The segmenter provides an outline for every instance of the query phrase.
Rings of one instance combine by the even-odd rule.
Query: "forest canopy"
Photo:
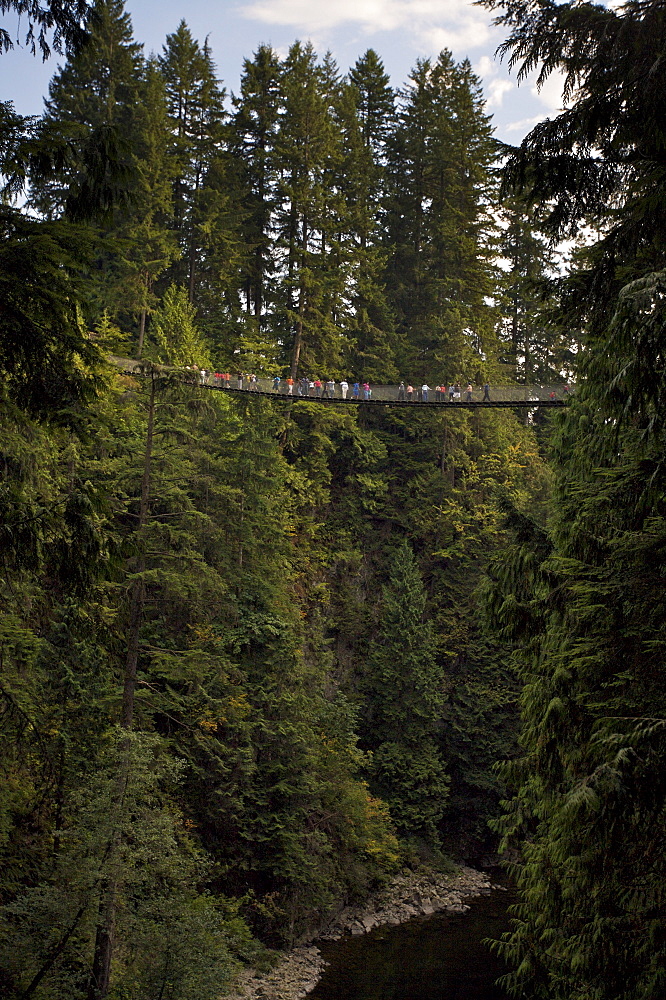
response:
[[[378,53],[368,49],[347,72],[299,40],[283,56],[264,45],[244,60],[238,93],[227,94],[207,41],[196,40],[184,20],[167,34],[160,54],[146,58],[121,0],[91,4],[0,4],[25,14],[32,37],[65,49],[40,119],[25,119],[4,102],[1,113],[0,373],[0,731],[0,992],[8,998],[186,1000],[224,993],[239,966],[314,935],[341,903],[361,901],[403,866],[487,856],[502,835],[521,891],[513,929],[502,944],[515,993],[566,1000],[652,1000],[664,987],[663,414],[663,12],[660,3],[636,3],[612,10],[585,3],[487,2],[509,32],[504,50],[522,72],[565,73],[570,107],[510,151],[496,142],[478,76],[448,51],[416,64],[402,90],[393,88]],[[329,406],[208,389],[200,369],[273,377],[523,385],[577,378],[576,396],[555,420],[534,409]],[[555,242],[583,230],[597,235],[575,251],[566,276],[554,267]]]

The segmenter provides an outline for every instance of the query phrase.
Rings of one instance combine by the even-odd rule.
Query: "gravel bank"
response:
[[[490,893],[493,886],[489,877],[484,873],[465,867],[458,867],[451,875],[433,871],[403,872],[379,893],[369,899],[363,907],[346,907],[337,914],[317,937],[322,941],[337,940],[346,935],[360,936],[379,926],[398,925],[414,917],[431,915],[437,912],[456,914],[467,912],[471,907],[464,901],[471,897]],[[249,968],[239,974],[229,995],[229,1000],[301,1000],[317,984],[325,965],[316,944],[302,945],[285,954],[276,967],[268,973],[258,974]]]

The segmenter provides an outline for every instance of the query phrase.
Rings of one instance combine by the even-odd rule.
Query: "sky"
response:
[[[558,113],[561,105],[561,78],[552,76],[538,93],[533,78],[520,82],[493,54],[503,39],[503,31],[493,26],[491,13],[464,0],[126,0],[125,6],[132,19],[135,41],[143,43],[145,54],[160,53],[166,37],[184,19],[200,43],[208,36],[218,74],[228,91],[237,92],[244,57],[250,58],[260,44],[269,44],[283,56],[295,39],[310,40],[321,57],[330,50],[342,72],[346,72],[368,48],[376,49],[395,88],[403,87],[418,58],[436,57],[443,48],[450,49],[457,62],[468,57],[480,80],[498,139],[516,145],[535,123]],[[49,81],[64,57],[55,55],[45,63],[17,45],[13,51],[0,54],[0,100],[13,102],[18,113],[40,115]],[[15,17],[7,15],[0,22],[16,40],[20,35]]]

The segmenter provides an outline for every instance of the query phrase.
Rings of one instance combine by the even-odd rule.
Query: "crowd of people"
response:
[[[370,385],[367,381],[355,381],[350,384],[346,379],[342,379],[337,385],[334,379],[323,380],[319,378],[303,377],[294,379],[290,376],[283,378],[276,374],[272,381],[273,392],[278,393],[282,392],[288,395],[296,395],[304,397],[325,398],[333,399],[338,396],[343,399],[350,398],[354,400],[370,400],[372,393]]]
[[[187,367],[196,373],[201,384],[226,389],[233,388],[252,392],[271,391],[276,394],[323,399],[337,399],[359,401],[372,399],[372,388],[367,381],[354,381],[313,378],[303,376],[297,379],[277,374],[270,379],[259,378],[256,374],[239,372],[233,376],[228,372],[211,372],[194,365]],[[448,384],[440,384],[432,388],[426,383],[416,386],[401,380],[396,389],[394,398],[399,402],[441,403],[472,402],[491,402],[490,385],[487,381],[477,389],[470,381],[464,389],[459,381]],[[565,384],[562,391],[564,399],[568,397],[570,391],[569,386]],[[558,397],[554,389],[549,397],[552,401]],[[387,399],[386,391],[382,388],[381,399]]]
[[[276,374],[270,381],[273,393],[325,399],[339,398],[357,401],[372,399],[372,388],[368,382],[358,380],[350,383],[344,378],[338,383],[332,379],[323,379],[303,376],[295,379],[290,376],[284,377]],[[464,397],[464,402],[472,402],[475,389],[470,382],[463,391],[459,382],[437,385],[433,389],[426,383],[416,387],[401,380],[396,391],[396,401],[413,402],[458,402]],[[259,379],[255,373],[237,373],[234,377],[228,372],[211,372],[193,365],[192,369],[198,372],[201,384],[208,384],[225,389],[233,388],[250,391],[262,391]],[[483,394],[482,401],[490,401],[490,385],[486,382],[482,388]]]
[[[436,385],[433,390],[426,382],[420,386],[415,387],[408,383],[401,382],[398,387],[397,394],[398,401],[416,402],[460,402],[464,391],[464,402],[473,402],[474,387],[471,383],[467,384],[466,389],[462,390],[460,382],[456,382],[449,385],[444,384]],[[490,401],[490,385],[486,382],[483,386],[483,396],[482,401]],[[429,395],[433,394],[432,401]]]

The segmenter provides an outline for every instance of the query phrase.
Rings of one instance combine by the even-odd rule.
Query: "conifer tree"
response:
[[[494,227],[488,213],[491,190],[491,169],[495,153],[488,116],[484,112],[480,86],[468,63],[455,64],[449,52],[442,52],[434,65],[428,60],[419,61],[403,94],[399,126],[390,147],[390,191],[387,240],[393,248],[386,273],[404,347],[401,358],[402,368],[419,378],[452,381],[466,371],[475,375],[483,356],[494,354],[492,315],[485,299],[493,292],[490,236]]]
[[[376,790],[387,802],[399,831],[406,837],[422,835],[435,844],[438,838],[438,826],[444,811],[448,782],[437,738],[437,726],[442,711],[444,674],[438,657],[437,642],[430,623],[424,620],[426,595],[416,562],[408,542],[404,541],[391,563],[389,579],[383,593],[376,639],[368,655],[364,683],[369,709],[365,730],[368,747],[372,750],[372,776]]]
[[[369,49],[355,64],[349,73],[349,81],[357,92],[357,113],[361,128],[363,144],[371,153],[376,173],[384,162],[386,145],[395,123],[395,96],[382,60],[373,49]]]
[[[563,304],[568,321],[585,331],[580,400],[563,416],[556,442],[558,487],[546,546],[524,536],[521,557],[495,569],[497,584],[491,593],[496,622],[515,634],[523,683],[523,758],[507,771],[512,790],[503,826],[507,844],[521,845],[516,868],[521,894],[513,929],[502,946],[514,969],[508,980],[514,990],[551,998],[578,996],[648,1000],[664,991],[664,732],[666,697],[661,660],[664,616],[659,553],[663,544],[663,375],[664,317],[662,154],[664,127],[658,107],[665,80],[660,56],[666,36],[666,21],[661,3],[630,4],[618,11],[587,4],[508,3],[488,5],[506,10],[499,20],[512,28],[504,47],[523,74],[538,66],[541,82],[556,68],[563,72],[570,109],[533,130],[509,159],[507,182],[546,208],[544,221],[553,235],[574,234],[583,223],[594,224],[600,234],[564,282]],[[532,569],[525,579],[515,572],[523,563]]]
[[[279,282],[277,322],[286,324],[292,342],[285,344],[292,375],[323,367],[329,374],[336,374],[340,366],[341,343],[340,332],[348,263],[344,221],[344,199],[340,191],[328,183],[340,157],[339,134],[332,111],[338,88],[338,71],[329,59],[318,65],[313,46],[294,43],[283,66],[282,108],[276,158],[281,178],[279,193],[280,207],[277,217],[277,250],[285,261]]]
[[[41,178],[34,173],[31,191],[31,204],[47,217],[57,217],[66,212],[82,215],[86,200],[96,193],[99,207],[109,212],[112,202],[122,203],[125,198],[121,169],[130,170],[131,138],[135,132],[135,117],[142,65],[141,46],[134,42],[130,17],[125,11],[123,0],[95,0],[90,37],[80,51],[73,55],[51,81],[44,119],[45,138],[51,142],[57,141],[65,145],[66,155],[56,176]],[[116,153],[115,178],[110,171],[111,164],[106,154],[112,150]]]
[[[199,369],[209,364],[207,348],[196,326],[196,309],[189,300],[186,290],[171,284],[165,293],[158,309],[154,314],[151,326],[151,335],[155,343],[159,362],[183,367],[196,365]]]
[[[503,356],[506,363],[512,366],[516,379],[526,384],[558,382],[570,376],[573,364],[571,349],[575,338],[565,333],[556,322],[556,301],[554,287],[554,251],[538,229],[538,219],[517,201],[505,204],[507,224],[500,237],[499,248],[509,267],[502,282],[504,326],[501,332]]]
[[[267,298],[267,288],[275,266],[272,257],[273,230],[277,205],[277,167],[275,159],[275,146],[279,119],[281,68],[277,54],[268,46],[260,46],[252,59],[244,61],[239,96],[233,99],[235,110],[230,129],[230,148],[243,164],[243,181],[247,188],[245,203],[247,214],[242,225],[247,243],[252,249],[251,263],[243,285],[246,310],[252,313],[260,326],[265,323],[272,304]]]
[[[390,381],[398,375],[394,362],[394,322],[388,303],[384,282],[387,254],[382,245],[383,210],[386,176],[386,143],[395,122],[394,94],[381,61],[374,50],[368,50],[349,72],[349,84],[342,90],[339,115],[344,147],[340,185],[347,202],[348,224],[353,243],[353,306],[348,329],[351,346],[349,357],[351,370],[371,381]]]
[[[169,155],[169,134],[163,78],[155,59],[151,58],[146,63],[140,89],[141,102],[136,114],[136,133],[133,161],[133,190],[132,203],[123,215],[123,220],[116,232],[118,247],[115,271],[117,275],[116,307],[120,315],[130,313],[138,316],[138,332],[136,356],[142,357],[147,317],[156,308],[158,301],[154,291],[155,283],[180,254],[170,224],[173,212],[172,194],[173,162]]]
[[[168,35],[160,61],[166,85],[167,109],[172,137],[171,154],[175,163],[173,185],[174,223],[182,254],[181,261],[172,272],[172,279],[186,287],[191,301],[195,301],[198,269],[203,253],[204,234],[207,225],[206,212],[202,204],[202,194],[207,174],[217,157],[223,136],[224,108],[224,92],[216,78],[212,55],[207,42],[201,48],[183,19],[174,34]]]

